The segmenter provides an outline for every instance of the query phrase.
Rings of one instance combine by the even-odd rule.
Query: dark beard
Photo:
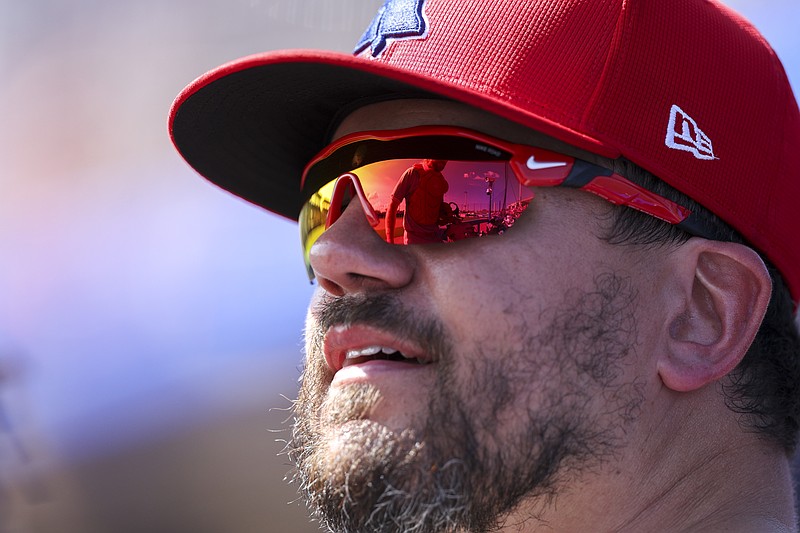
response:
[[[311,311],[316,323],[308,338],[309,357],[295,411],[296,418],[288,453],[297,466],[296,478],[314,515],[330,530],[338,532],[391,531],[447,532],[466,531],[492,531],[524,498],[546,506],[560,485],[597,466],[616,449],[621,426],[635,417],[642,395],[634,384],[617,383],[624,358],[633,352],[634,327],[633,294],[627,281],[612,274],[597,277],[595,290],[568,293],[562,306],[536,317],[519,316],[519,328],[538,321],[548,324],[536,335],[523,335],[519,346],[480,346],[470,361],[469,380],[457,380],[455,369],[466,363],[455,355],[439,321],[408,311],[391,295],[326,298]],[[426,412],[419,415],[420,427],[397,432],[364,418],[381,394],[371,386],[349,386],[326,398],[331,376],[321,354],[322,335],[330,326],[356,323],[387,328],[426,347],[437,359],[437,383]],[[599,389],[611,404],[603,415],[591,414],[587,406]],[[521,405],[536,405],[509,421],[509,413]]]

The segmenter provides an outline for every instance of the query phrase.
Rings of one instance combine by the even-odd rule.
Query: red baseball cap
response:
[[[374,101],[409,97],[444,98],[462,102],[524,125],[585,150],[611,158],[626,157],[706,207],[737,230],[781,271],[797,303],[800,291],[800,112],[782,65],[773,50],[753,26],[736,13],[713,0],[503,0],[388,0],[358,43],[354,55],[306,50],[271,52],[242,58],[210,71],[186,87],[173,103],[168,124],[174,145],[192,167],[220,187],[280,215],[296,220],[303,202],[314,192],[301,190],[300,177],[304,164],[328,143],[331,130],[346,113]]]

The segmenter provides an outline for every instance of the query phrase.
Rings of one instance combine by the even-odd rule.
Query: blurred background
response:
[[[20,0],[0,0],[0,533],[128,533],[228,533],[317,531],[284,476],[291,470],[281,452],[291,398],[295,398],[300,362],[302,320],[311,289],[305,276],[295,227],[213,187],[193,173],[174,151],[167,136],[166,119],[171,100],[195,77],[227,60],[270,49],[304,47],[350,51],[383,0]],[[777,50],[797,91],[800,84],[800,4],[797,0],[726,0],[755,23]]]

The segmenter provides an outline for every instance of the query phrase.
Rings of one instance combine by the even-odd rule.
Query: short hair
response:
[[[769,272],[773,288],[767,311],[755,338],[743,359],[720,385],[728,408],[741,415],[740,423],[743,428],[755,431],[762,437],[779,445],[790,455],[795,451],[800,423],[800,337],[794,315],[794,305],[788,287],[780,273],[763,255],[759,253]],[[687,241],[692,236],[672,225],[630,208],[617,208],[612,211],[611,225],[605,238],[609,243],[651,246],[676,245]],[[651,191],[688,208],[714,230],[716,240],[738,243],[751,247],[742,236],[710,211],[640,167],[624,159],[613,161],[615,171]]]

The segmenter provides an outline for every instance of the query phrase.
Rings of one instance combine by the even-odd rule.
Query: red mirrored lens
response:
[[[377,215],[378,223],[374,229],[382,239],[399,244],[437,243],[458,241],[463,239],[501,233],[513,225],[533,197],[532,189],[521,185],[506,161],[478,161],[393,159],[374,163],[352,170],[362,185],[365,196]],[[325,230],[334,190],[335,179],[321,187],[308,201],[300,213],[301,236],[307,267],[310,247]],[[344,201],[359,201],[346,193]]]

